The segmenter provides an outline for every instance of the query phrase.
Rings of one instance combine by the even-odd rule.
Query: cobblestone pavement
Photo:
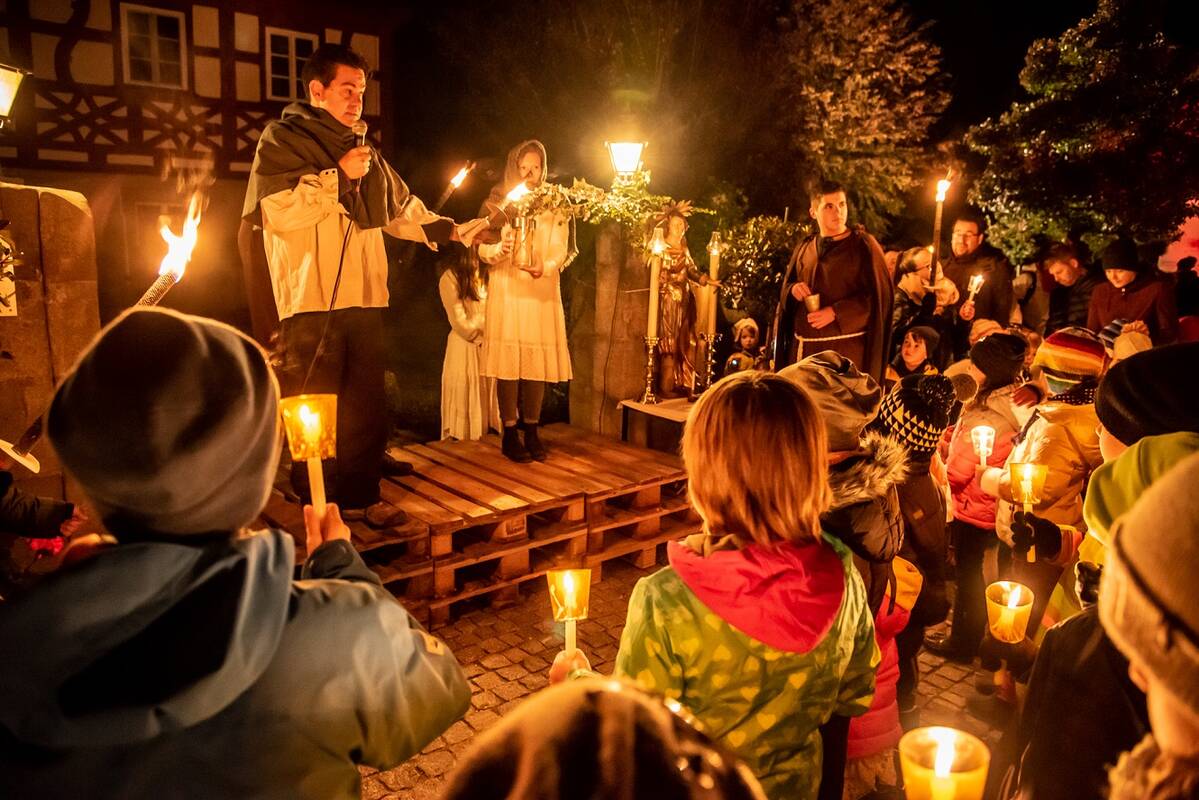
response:
[[[546,583],[538,581],[533,589],[525,589],[519,603],[503,609],[477,608],[457,615],[453,621],[431,631],[446,641],[461,662],[472,687],[472,709],[415,757],[399,767],[381,772],[363,768],[363,800],[429,800],[436,798],[442,784],[477,732],[487,729],[530,694],[546,686],[549,664],[563,645],[563,626],[552,623]],[[578,625],[578,640],[598,673],[611,673],[626,615],[627,602],[636,580],[651,573],[619,560],[605,564],[602,581],[591,589],[591,617]],[[971,692],[975,670],[923,653],[920,657],[922,680],[920,686],[921,724],[947,724],[982,736],[993,748],[999,733],[965,711],[967,697]]]

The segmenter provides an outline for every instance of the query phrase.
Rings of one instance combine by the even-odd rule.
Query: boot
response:
[[[511,426],[505,425],[503,430],[502,443],[502,453],[511,460],[518,463],[527,463],[532,461],[532,457],[523,443],[522,445],[516,426]]]
[[[541,441],[538,434],[538,423],[533,423],[523,422],[524,434],[524,446],[527,451],[529,456],[534,460],[541,462],[546,460],[547,456],[547,449]]]

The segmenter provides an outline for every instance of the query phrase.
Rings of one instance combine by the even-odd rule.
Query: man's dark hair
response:
[[[1071,259],[1082,263],[1076,248],[1072,244],[1064,242],[1060,242],[1052,245],[1046,250],[1042,262],[1047,268],[1050,264],[1059,263],[1068,263]]]
[[[954,220],[954,223],[961,222],[973,223],[980,235],[986,233],[986,222],[982,215],[972,211],[965,211],[957,215]]]
[[[809,196],[810,202],[815,203],[819,201],[824,195],[839,193],[847,193],[845,187],[839,182],[833,180],[826,179],[812,182],[809,191]]]
[[[340,64],[356,69],[360,69],[369,74],[370,66],[364,57],[346,45],[326,43],[318,47],[306,61],[301,74],[301,78],[306,90],[311,80],[319,80],[323,86],[328,86],[333,80]]]

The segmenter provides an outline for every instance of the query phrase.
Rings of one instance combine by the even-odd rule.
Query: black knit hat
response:
[[[971,361],[986,377],[989,384],[993,387],[1001,387],[1012,383],[1023,369],[1027,343],[1023,337],[1009,333],[992,333],[981,339],[972,346],[969,354]]]
[[[935,329],[929,326],[919,325],[907,329],[905,336],[909,333],[915,335],[923,341],[930,356],[937,347],[940,340],[940,335]]]
[[[1130,446],[1144,437],[1177,432],[1199,432],[1199,342],[1164,346],[1141,352],[1119,362],[1104,375],[1095,396],[1096,413],[1104,428],[1123,444]]]
[[[913,374],[903,378],[882,401],[878,417],[878,427],[901,442],[912,456],[930,455],[936,448],[949,424],[952,410],[958,399],[953,381],[943,375],[929,374]]]
[[[1139,259],[1135,244],[1129,239],[1120,238],[1112,242],[1102,251],[1101,260],[1103,270],[1118,269],[1141,272],[1143,267]]]

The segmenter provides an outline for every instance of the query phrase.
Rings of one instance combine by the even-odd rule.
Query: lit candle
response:
[[[651,242],[649,298],[647,329],[646,338],[657,338],[658,332],[659,299],[661,259],[667,248],[661,227],[656,227]]]
[[[1013,488],[1013,500],[1022,503],[1024,512],[1028,515],[1032,513],[1034,505],[1041,500],[1040,495],[1043,489],[1048,473],[1048,468],[1044,465],[1014,462],[1009,464],[1010,476],[1010,483]],[[1030,547],[1027,556],[1027,562],[1032,563],[1036,561],[1035,547]],[[1019,492],[1014,491],[1018,485]]]
[[[168,223],[164,221],[160,228],[160,234],[168,246],[168,251],[160,263],[159,276],[135,305],[140,306],[153,306],[158,304],[169,290],[181,279],[190,260],[198,238],[198,228],[201,218],[202,195],[198,192],[191,195],[181,234],[177,235],[172,231]]]
[[[326,494],[321,465],[322,459],[336,457],[336,394],[307,394],[281,399],[280,407],[293,461],[306,463],[312,505],[319,519],[323,519],[326,508]]]
[[[577,649],[576,626],[578,620],[586,619],[588,615],[590,580],[590,569],[563,569],[547,571],[547,578],[554,622],[565,622],[565,652],[569,657]]]
[[[985,593],[989,628],[994,638],[1004,643],[1018,643],[1024,639],[1030,619],[1032,606],[1035,599],[1034,593],[1027,586],[1011,581],[998,581],[989,585]]]
[[[990,426],[980,425],[972,429],[970,433],[973,447],[975,452],[979,458],[979,466],[986,467],[989,458],[993,452],[993,445],[995,437],[995,429]]]
[[[709,277],[713,283],[719,280],[720,261],[722,246],[719,232],[714,231],[708,245],[709,259]],[[717,326],[717,314],[719,303],[718,288],[713,284],[710,288],[708,307],[708,317],[707,332],[715,335]]]
[[[988,748],[977,737],[946,727],[927,727],[914,729],[903,736],[899,744],[901,768],[907,800],[982,800],[990,758]]]
[[[940,280],[940,271],[939,258],[942,220],[943,206],[951,183],[948,177],[938,180],[936,187],[936,201],[934,223],[932,253],[933,257],[932,270],[932,285],[936,286]]]
[[[978,292],[980,291],[984,281],[984,277],[980,274],[976,274],[970,278],[968,285],[968,302],[973,302]]]

